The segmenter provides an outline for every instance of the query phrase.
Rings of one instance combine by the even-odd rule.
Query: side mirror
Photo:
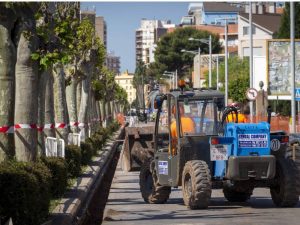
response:
[[[160,109],[162,106],[163,102],[166,98],[166,96],[164,95],[160,95],[156,96],[156,97],[154,101],[154,109]]]
[[[214,99],[216,103],[218,110],[221,111],[225,106],[225,104],[224,99],[216,98],[218,99]]]

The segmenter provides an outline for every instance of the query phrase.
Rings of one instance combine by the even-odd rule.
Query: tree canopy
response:
[[[206,31],[197,30],[191,27],[179,28],[174,31],[163,36],[158,43],[155,53],[155,60],[157,65],[153,65],[152,68],[155,73],[162,74],[165,70],[170,71],[178,71],[179,76],[188,68],[192,67],[194,55],[190,53],[184,53],[180,51],[184,49],[190,51],[198,51],[199,46],[202,54],[209,54],[209,44],[201,43],[197,41],[189,41],[188,39],[192,37],[196,39],[208,39],[210,34],[212,37],[212,54],[221,52],[221,47],[218,36],[213,34]]]
[[[282,14],[281,19],[280,27],[278,33],[276,34],[275,35],[276,38],[290,38],[290,3],[286,2],[285,5],[284,13]],[[298,2],[294,2],[295,12],[295,38],[300,38],[300,3]]]
[[[247,89],[248,87],[249,89],[249,59],[247,58],[240,59],[239,57],[230,57],[228,60],[228,95],[233,101],[242,102],[242,103],[246,101],[246,98],[245,93]],[[225,77],[225,62],[221,62],[219,65],[219,80],[223,85],[223,87],[219,90],[224,91]],[[212,72],[212,86],[215,87],[217,86],[217,71],[215,67]],[[208,70],[205,75],[206,79],[206,83],[208,80]]]

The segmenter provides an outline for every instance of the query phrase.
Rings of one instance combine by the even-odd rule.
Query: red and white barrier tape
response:
[[[5,126],[0,126],[0,133],[14,133],[15,130],[20,129],[36,129],[40,132],[41,132],[46,129],[62,128],[73,127],[77,127],[82,128],[86,126],[90,126],[90,123],[87,124],[79,122],[71,122],[68,124],[64,123],[46,124],[42,126],[40,126],[36,124],[16,124],[13,126],[9,126],[3,125]],[[92,121],[100,121],[100,119],[92,119]]]

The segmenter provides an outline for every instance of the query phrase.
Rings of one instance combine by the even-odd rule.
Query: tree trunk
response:
[[[113,99],[110,103],[111,105],[111,110],[112,118],[111,116],[112,121],[116,118],[115,111],[115,104]]]
[[[112,115],[110,114],[112,114],[111,110],[111,106],[110,101],[107,101],[106,104],[106,116],[107,114],[106,119],[106,124],[107,126],[110,125],[110,124],[112,120]]]
[[[101,117],[102,126],[106,127],[105,126],[106,115],[105,100],[102,100],[100,103],[100,107]]]
[[[46,82],[45,95],[45,122],[46,128],[45,126],[44,132],[47,137],[56,137],[54,126],[55,126],[55,122],[54,103],[54,94],[53,90],[54,80],[52,71],[53,70],[49,71],[49,76]]]
[[[76,95],[77,99],[76,98],[77,110],[77,118],[79,117],[79,113],[81,100],[82,84],[82,81],[79,81],[77,85]]]
[[[71,83],[68,87],[67,85],[66,89],[67,103],[69,116],[70,120],[71,127],[71,131],[75,133],[78,133],[78,126],[74,126],[75,121],[77,124],[78,122],[77,97],[77,89],[78,83],[77,79],[72,79]]]
[[[65,83],[65,75],[63,65],[59,63],[58,63],[53,66],[54,84],[54,106],[55,112],[56,132],[58,136],[58,137],[64,139],[67,144],[68,135],[69,133],[68,122],[69,122],[67,108],[66,100]]]
[[[139,108],[142,109],[143,107],[143,101],[144,103],[143,96],[143,90],[144,92],[143,87],[143,85],[139,85],[141,84],[137,85],[137,96]]]
[[[14,126],[14,80],[16,57],[16,51],[14,43],[13,44],[11,34],[14,27],[14,23],[16,19],[16,15],[11,10],[6,8],[0,3],[1,20],[0,18],[0,127],[5,126]],[[8,158],[12,158],[15,154],[14,143],[14,133],[0,133],[0,162],[1,162]]]
[[[86,79],[82,81],[82,86],[81,99],[79,115],[79,121],[80,123],[84,123],[85,129],[86,138],[88,133],[88,131],[87,127],[88,123],[87,119],[88,113],[87,115],[89,104],[88,106],[89,101],[90,85],[90,76],[88,75]]]
[[[36,125],[38,116],[38,66],[37,62],[32,60],[31,54],[35,52],[38,46],[38,40],[36,34],[35,26],[34,12],[27,7],[23,7],[21,15],[23,19],[20,23],[20,29],[17,38],[18,36],[17,58],[15,76],[16,80],[15,101],[15,124],[19,124]],[[22,128],[15,131],[15,136],[16,158],[20,161],[35,161],[37,154],[37,129]],[[28,33],[30,33],[30,37],[28,37]]]
[[[45,123],[45,97],[46,87],[47,81],[49,77],[49,70],[46,71],[39,75],[38,90],[38,127],[41,129],[38,129],[38,154],[41,155],[45,155],[45,138],[46,136],[42,128],[44,127]]]
[[[102,118],[100,105],[100,101],[96,101],[96,111],[97,109],[98,120],[99,128],[102,127]]]

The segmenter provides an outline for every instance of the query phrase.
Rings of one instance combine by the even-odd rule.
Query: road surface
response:
[[[166,204],[146,204],[143,200],[140,193],[138,180],[139,172],[123,172],[118,165],[110,191],[109,198],[105,210],[102,225],[154,225],[158,224],[167,225],[180,225],[193,224],[201,225],[208,224],[215,225],[240,224],[244,225],[253,224],[279,224],[300,225],[300,203],[294,208],[278,208],[274,206],[268,189],[264,188],[255,189],[253,195],[249,201],[245,203],[228,203],[223,196],[222,190],[213,190],[211,203],[208,209],[204,210],[191,210],[184,206],[180,189],[173,189],[170,198]]]

